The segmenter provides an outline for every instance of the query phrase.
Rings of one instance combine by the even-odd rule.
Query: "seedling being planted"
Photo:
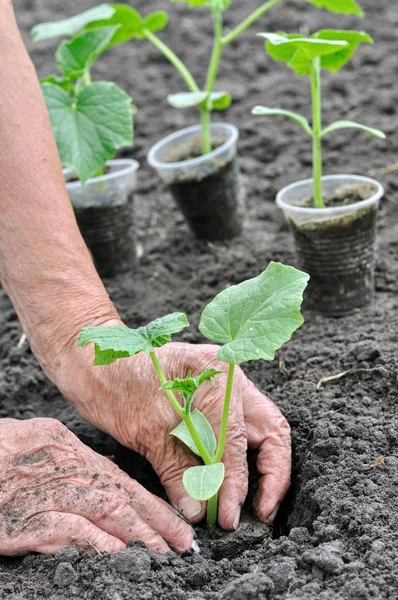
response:
[[[306,37],[299,34],[285,34],[261,33],[257,35],[266,39],[265,50],[276,61],[285,62],[298,76],[309,76],[311,84],[312,116],[312,127],[304,115],[282,109],[257,106],[251,112],[256,115],[267,116],[279,115],[287,117],[295,121],[312,138],[313,160],[313,198],[316,209],[325,207],[322,195],[322,139],[337,130],[352,128],[361,130],[378,138],[385,139],[385,134],[380,130],[349,120],[338,120],[323,128],[322,123],[321,92],[321,69],[337,73],[352,57],[360,43],[373,44],[372,38],[365,32],[326,29],[318,32],[310,37]]]
[[[191,468],[185,471],[183,478],[184,487],[189,495],[199,501],[208,501],[207,518],[209,526],[214,527],[217,521],[218,493],[225,476],[225,469],[222,461],[227,440],[228,420],[235,366],[251,360],[273,360],[275,353],[303,322],[300,308],[303,293],[308,281],[308,275],[291,267],[271,262],[265,271],[257,277],[226,289],[216,296],[202,313],[199,328],[204,337],[221,345],[217,357],[219,361],[226,363],[227,376],[221,425],[218,441],[206,416],[195,407],[195,393],[204,381],[210,381],[222,372],[218,369],[210,368],[194,376],[190,371],[184,379],[167,380],[157,355],[157,349],[171,341],[173,335],[190,326],[184,313],[174,313],[158,319],[143,327],[132,329],[122,326],[83,328],[77,344],[83,348],[93,342],[95,351],[94,365],[107,365],[121,358],[127,358],[142,352],[149,354],[159,379],[161,389],[181,419],[181,423],[169,433],[178,439],[203,460],[204,465]]]

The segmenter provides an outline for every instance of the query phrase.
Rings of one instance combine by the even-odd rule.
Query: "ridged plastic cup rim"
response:
[[[365,176],[349,174],[341,174],[337,175],[329,175],[322,177],[322,181],[339,180],[341,181],[349,179],[358,182],[373,184],[376,188],[376,192],[368,198],[348,205],[325,208],[315,208],[298,206],[286,203],[282,199],[284,195],[292,189],[301,185],[310,185],[314,183],[312,178],[297,181],[285,187],[279,191],[276,197],[276,202],[279,208],[283,210],[289,210],[293,212],[309,215],[311,214],[326,215],[337,213],[354,211],[357,208],[363,208],[376,202],[382,198],[385,192],[384,187],[375,179]]]
[[[77,181],[70,182],[64,181],[68,189],[72,189],[80,187],[84,188],[86,186],[91,183],[98,183],[111,180],[121,176],[127,175],[138,170],[140,166],[139,162],[133,159],[114,159],[106,162],[106,165],[112,166],[125,165],[125,168],[120,169],[97,177],[89,178],[83,185],[79,180]],[[67,168],[63,170],[63,174],[65,178],[69,173],[74,173],[72,169]]]
[[[227,148],[234,145],[239,140],[239,131],[233,124],[217,122],[211,124],[211,130],[215,127],[225,129],[229,134],[228,139],[220,146],[211,152],[202,156],[184,161],[170,162],[163,162],[156,159],[157,152],[163,147],[169,143],[175,141],[181,136],[201,131],[201,125],[197,125],[179,130],[165,137],[155,144],[148,153],[147,157],[147,161],[150,166],[157,170],[172,170],[180,168],[185,168],[199,165],[212,159],[224,153]]]

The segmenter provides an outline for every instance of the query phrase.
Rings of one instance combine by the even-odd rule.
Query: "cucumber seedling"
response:
[[[324,29],[309,37],[298,34],[272,33],[261,33],[257,35],[266,39],[265,48],[267,53],[276,61],[285,62],[298,76],[309,76],[311,84],[312,116],[312,127],[305,116],[286,110],[261,106],[254,107],[252,114],[264,116],[272,116],[276,115],[288,117],[297,123],[312,138],[313,170],[313,200],[316,208],[325,208],[322,193],[322,139],[334,131],[349,128],[359,129],[378,138],[385,139],[385,134],[380,130],[349,120],[342,120],[336,121],[323,128],[322,124],[321,91],[321,69],[337,73],[352,57],[360,43],[372,44],[373,40],[367,33],[357,31]]]
[[[96,327],[83,328],[77,344],[83,348],[93,342],[95,350],[94,365],[106,365],[142,352],[149,354],[159,379],[162,390],[181,419],[181,423],[170,433],[181,441],[194,453],[202,458],[204,465],[187,469],[183,476],[183,483],[188,495],[200,501],[208,501],[207,518],[209,526],[215,527],[217,520],[218,493],[225,476],[225,469],[222,461],[227,439],[229,410],[232,392],[235,366],[247,361],[262,359],[273,360],[276,350],[289,340],[294,331],[304,322],[300,310],[303,293],[309,279],[308,275],[291,267],[271,262],[265,271],[259,276],[228,288],[221,292],[205,308],[201,317],[199,328],[204,337],[221,345],[217,355],[218,360],[228,365],[222,418],[218,441],[206,416],[194,407],[196,391],[204,381],[210,381],[222,371],[212,367],[195,376],[189,372],[185,378],[167,381],[157,354],[157,350],[172,340],[172,335],[189,326],[185,313],[175,313],[165,316],[137,329],[130,329],[124,326]]]

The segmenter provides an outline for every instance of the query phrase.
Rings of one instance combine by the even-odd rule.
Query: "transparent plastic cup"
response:
[[[111,277],[131,271],[136,265],[136,252],[133,201],[137,183],[137,170],[139,166],[138,161],[127,159],[118,159],[106,162],[104,175],[90,179],[83,185],[77,180],[71,180],[74,175],[70,169],[64,169],[64,175],[67,189],[81,233],[92,254],[98,273],[103,277]]]
[[[241,233],[246,210],[244,190],[242,184],[237,159],[237,145],[239,133],[234,125],[214,122],[211,126],[211,137],[214,150],[206,155],[201,155],[201,125],[196,125],[176,132],[166,137],[153,146],[147,157],[149,165],[155,169],[160,177],[168,186],[178,206],[182,211],[194,234],[199,238],[209,240],[220,240],[231,239]]]
[[[330,175],[322,178],[323,197],[326,204],[331,200],[341,198],[343,204],[320,209],[307,207],[313,196],[313,180],[309,179],[296,182],[282,189],[278,194],[276,200],[278,206],[282,209],[294,236],[300,267],[309,274],[311,278],[307,289],[307,303],[322,313],[332,316],[343,316],[370,303],[373,296],[377,213],[380,200],[384,194],[384,190],[379,182],[368,177],[353,175]],[[359,196],[360,201],[345,204],[344,199],[349,199],[352,195]]]

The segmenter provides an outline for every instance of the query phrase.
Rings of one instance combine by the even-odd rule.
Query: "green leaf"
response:
[[[44,78],[40,79],[40,84],[47,83],[48,83],[59,86],[60,87],[69,93],[73,91],[73,85],[70,79],[65,78],[52,75],[49,76]]]
[[[196,409],[191,413],[191,417],[199,436],[209,453],[212,458],[216,451],[217,445],[217,441],[211,425],[205,416],[199,410]],[[177,438],[181,441],[194,453],[200,457],[200,453],[187,427],[183,421],[177,427],[170,432],[171,435]]]
[[[370,134],[381,139],[386,139],[386,136],[383,131],[369,127],[353,121],[347,120],[341,120],[333,123],[327,127],[322,131],[322,137],[327,135],[332,132],[337,130],[351,128],[358,129]]]
[[[312,130],[310,125],[307,119],[303,116],[297,113],[281,109],[277,109],[260,106],[255,106],[252,110],[252,114],[256,115],[265,116],[283,116],[287,117],[291,119],[297,123],[303,128],[306,133],[312,136]]]
[[[183,477],[183,484],[188,494],[193,498],[200,501],[204,501],[208,500],[217,494],[223,482],[225,475],[224,463],[215,463],[213,464],[193,467],[185,471]]]
[[[82,183],[102,169],[106,161],[113,157],[117,149],[123,146],[131,146],[133,139],[133,108],[131,102],[131,97],[115,84],[108,82],[98,82],[88,85],[73,99],[60,87],[47,82],[41,85],[42,90],[48,109],[54,134],[63,166],[71,168],[77,175]]]
[[[141,39],[145,38],[144,29],[153,32],[163,30],[166,26],[168,22],[168,16],[166,12],[162,11],[156,11],[148,14],[144,19],[136,9],[124,4],[110,4],[114,12],[111,17],[105,20],[95,21],[87,24],[86,29],[102,26],[118,25],[119,28],[114,35],[110,45],[113,46],[135,38]]]
[[[172,334],[180,331],[189,325],[188,321],[183,313],[174,313],[161,318],[150,323],[146,326],[135,329],[130,329],[124,326],[96,327],[83,328],[78,339],[77,345],[81,347],[85,347],[90,343],[94,343],[95,347],[95,365],[109,364],[120,358],[127,358],[141,352],[149,353],[171,340]]]
[[[217,375],[223,373],[221,371],[211,368],[205,370],[196,377],[192,377],[190,371],[185,379],[176,378],[172,381],[168,381],[159,388],[162,390],[169,389],[181,392],[185,396],[190,396],[195,393],[198,388],[206,381],[210,381]]]
[[[226,289],[219,294],[215,298],[203,311],[199,329],[206,338],[225,345],[218,352],[218,360],[236,364],[257,359],[272,360],[276,350],[289,340],[294,331],[304,322],[300,310],[303,292],[309,279],[308,275],[291,267],[271,262],[263,273],[257,277]]]
[[[147,325],[136,329],[137,332],[144,337],[153,348],[158,348],[170,342],[172,338],[172,335],[181,331],[185,328],[189,327],[189,323],[184,313],[173,313],[157,319],[151,322]]]
[[[334,72],[338,72],[352,57],[360,43],[364,43],[373,44],[373,39],[365,32],[361,31],[339,30],[320,30],[313,36],[315,37],[333,41],[338,40],[347,42],[347,46],[344,48],[328,56],[323,56],[321,59],[321,68]]]
[[[170,0],[171,2],[178,3],[183,3],[187,4],[192,7],[201,7],[205,6],[217,10],[224,11],[228,9],[231,3],[231,0]]]
[[[108,19],[112,16],[114,11],[111,5],[107,4],[101,4],[97,6],[72,17],[57,21],[39,24],[34,27],[31,31],[31,37],[34,42],[40,41],[60,36],[73,36],[82,31],[87,24],[93,21],[103,19]]]
[[[230,107],[232,102],[232,98],[230,93],[225,91],[221,91],[219,92],[214,92],[209,95],[209,109],[220,110],[225,110]]]
[[[341,14],[345,14],[347,15],[352,14],[360,16],[364,15],[363,11],[355,0],[303,0],[319,8],[323,8],[331,12]]]
[[[109,47],[110,42],[119,26],[112,27],[103,27],[84,32],[70,41],[63,40],[56,51],[56,61],[59,68],[65,77],[72,79],[76,79],[82,76],[85,71],[90,68],[100,54],[106,51]]]
[[[169,95],[167,99],[168,99],[169,104],[175,108],[181,109],[196,106],[198,106],[207,100],[208,96],[208,92],[201,92],[195,93],[187,92],[178,93]]]

